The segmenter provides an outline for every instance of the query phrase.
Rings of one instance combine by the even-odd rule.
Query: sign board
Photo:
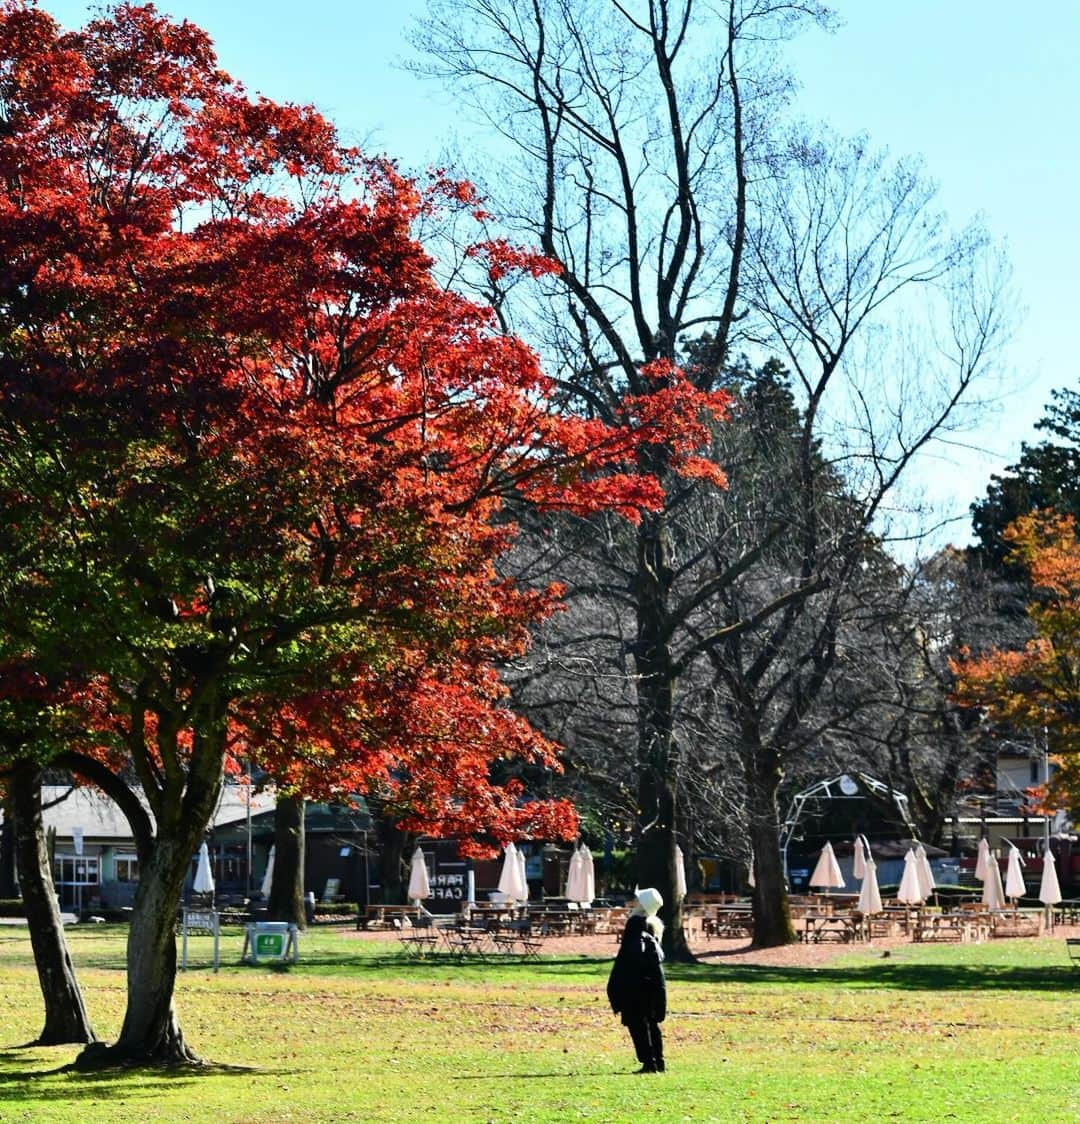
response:
[[[255,922],[246,925],[242,959],[256,965],[261,961],[282,961],[290,959],[294,963],[298,961],[298,930],[295,924],[283,922]]]
[[[72,833],[74,851],[77,856],[82,856],[84,852],[84,828],[81,826],[73,826]]]
[[[219,915],[216,910],[192,909],[184,907],[182,917],[182,939],[181,970],[186,970],[188,958],[188,935],[197,933],[213,935],[213,970],[217,973],[219,966],[219,942],[220,930]]]
[[[328,878],[326,882],[322,900],[325,902],[334,902],[340,891],[340,878]]]

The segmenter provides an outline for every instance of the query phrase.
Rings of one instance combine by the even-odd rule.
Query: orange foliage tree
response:
[[[1010,547],[1009,561],[1025,567],[1034,593],[1027,609],[1035,634],[1020,650],[996,649],[976,656],[968,652],[950,663],[956,678],[955,697],[959,703],[983,710],[991,720],[1021,729],[1045,731],[1057,770],[1048,793],[1033,793],[1041,808],[1080,804],[1080,544],[1074,519],[1043,510],[1016,519],[1004,533]]]

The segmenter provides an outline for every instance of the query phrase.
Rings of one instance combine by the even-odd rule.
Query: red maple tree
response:
[[[508,838],[531,829],[566,836],[574,827],[570,808],[523,802],[516,786],[490,783],[492,762],[508,754],[555,765],[554,748],[504,709],[495,665],[525,648],[530,623],[551,610],[559,590],[522,590],[499,578],[494,562],[514,536],[501,505],[511,491],[535,504],[589,512],[605,505],[632,517],[661,499],[656,483],[633,468],[639,447],[662,442],[689,475],[705,470],[693,451],[707,436],[704,413],[724,402],[693,394],[674,371],[655,372],[664,392],[623,406],[632,424],[616,429],[555,413],[538,359],[521,341],[498,333],[491,311],[440,287],[413,225],[446,194],[445,182],[429,191],[342,144],[316,111],[253,97],[219,70],[205,33],[127,4],[68,34],[34,4],[10,0],[0,8],[0,324],[0,551],[0,647],[66,666],[92,689],[102,752],[85,756],[87,773],[124,800],[122,771],[100,769],[119,752],[150,806],[136,828],[141,878],[129,937],[127,1013],[116,1045],[84,1053],[83,1064],[193,1059],[173,1011],[174,916],[189,863],[214,809],[230,753],[241,747],[315,796],[391,785],[411,810],[410,827]],[[481,251],[493,270],[548,268],[515,248],[489,243]]]

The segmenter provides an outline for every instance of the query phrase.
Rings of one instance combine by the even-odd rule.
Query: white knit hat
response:
[[[653,888],[636,889],[635,896],[636,902],[647,917],[654,916],[663,905],[663,899],[659,891]]]

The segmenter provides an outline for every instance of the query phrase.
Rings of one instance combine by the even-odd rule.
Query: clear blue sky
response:
[[[939,449],[923,470],[928,490],[960,515],[984,490],[990,473],[1015,461],[1055,387],[1080,385],[1080,361],[1074,337],[1080,240],[1074,202],[1080,177],[1080,70],[1075,61],[1080,38],[1080,2],[1058,0],[1030,14],[1012,0],[832,0],[843,25],[832,35],[812,33],[797,44],[792,62],[802,85],[799,105],[805,117],[825,120],[841,133],[864,132],[896,154],[921,154],[940,187],[940,199],[957,226],[980,213],[993,234],[1007,243],[1021,300],[1027,312],[1007,352],[1001,399],[978,432],[963,436],[975,449]],[[348,137],[417,167],[434,161],[454,120],[452,105],[435,90],[394,66],[409,53],[404,31],[424,7],[423,0],[307,0],[160,0],[158,8],[201,25],[213,36],[222,66],[253,90],[281,100],[316,103]],[[83,23],[92,5],[75,0],[43,0],[42,6],[69,27]],[[948,535],[955,541],[967,541],[968,525],[962,520]]]

